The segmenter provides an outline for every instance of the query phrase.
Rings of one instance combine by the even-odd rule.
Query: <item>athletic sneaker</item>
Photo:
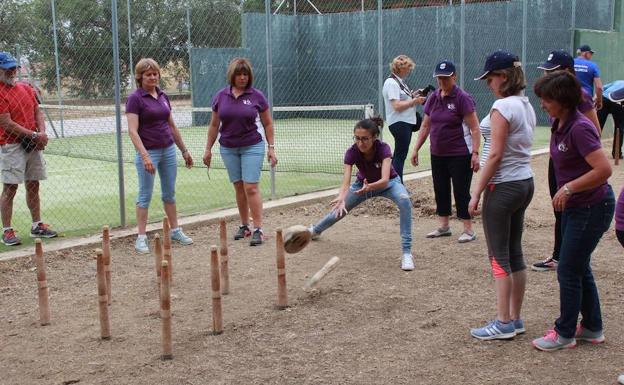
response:
[[[557,270],[558,260],[553,258],[554,257],[550,257],[544,260],[533,264],[531,268],[535,271],[542,271]]]
[[[17,237],[14,230],[13,229],[9,229],[4,231],[2,238],[2,243],[8,246],[18,245],[21,244],[21,240]]]
[[[618,383],[622,385],[624,385],[624,374],[621,374],[618,378]]]
[[[411,253],[404,253],[402,256],[401,269],[405,271],[410,271],[414,269],[414,265],[413,258]]]
[[[147,237],[145,236],[138,236],[135,243],[135,250],[139,253],[145,254],[150,253],[150,251],[147,242]]]
[[[465,231],[464,230],[458,239],[458,242],[461,243],[465,243],[470,242],[476,240],[476,235],[474,232],[471,234],[470,234]]]
[[[449,227],[445,229],[443,228],[439,228],[431,232],[426,235],[426,238],[436,238],[446,236],[451,236],[452,234]]]
[[[575,337],[578,340],[589,342],[593,344],[598,344],[602,343],[606,340],[602,331],[593,332],[579,325],[576,330]]]
[[[264,235],[261,229],[258,228],[254,230],[250,243],[250,246],[255,246],[260,245],[262,244],[264,239]]]
[[[170,236],[172,241],[178,242],[179,243],[183,245],[188,245],[193,244],[193,240],[185,234],[183,232],[181,228],[177,228],[179,229],[172,231]]]
[[[317,233],[314,229],[314,225],[310,225],[310,227],[308,229],[311,235],[311,239],[314,240],[318,240],[320,236],[320,233]]]
[[[31,237],[40,238],[52,238],[57,237],[57,232],[54,231],[49,228],[49,226],[43,223],[39,223],[35,229],[31,229],[30,235]]]
[[[515,326],[513,322],[504,323],[498,320],[495,320],[480,328],[475,328],[470,331],[471,335],[476,338],[482,340],[505,339],[510,339],[516,336]]]
[[[523,320],[521,319],[515,319],[517,320],[512,320],[515,330],[516,334],[521,334],[525,333],[526,329],[525,329]]]
[[[575,338],[565,338],[561,336],[553,329],[546,332],[546,333],[543,337],[536,339],[532,341],[532,345],[537,349],[543,351],[549,352],[554,351],[561,349],[568,348],[572,348],[576,347],[576,342]]]
[[[251,231],[248,226],[249,225],[241,225],[238,230],[235,234],[234,236],[234,240],[236,240],[243,239],[243,238],[251,236]]]

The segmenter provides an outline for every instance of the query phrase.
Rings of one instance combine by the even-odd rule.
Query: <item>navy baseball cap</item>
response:
[[[0,68],[7,70],[13,68],[19,67],[19,66],[16,60],[10,53],[2,51],[1,53],[0,51]]]
[[[609,93],[609,99],[614,102],[619,103],[624,103],[624,88],[622,88]]]
[[[437,64],[434,73],[433,77],[439,77],[437,76],[447,77],[451,76],[456,73],[454,72],[456,71],[455,66],[451,61],[446,60]]]
[[[580,52],[591,52],[593,54],[596,52],[594,51],[593,51],[589,45],[581,45],[578,50]]]
[[[483,74],[473,80],[482,80],[492,71],[505,69],[515,67],[520,67],[521,63],[517,55],[515,55],[503,50],[497,50],[488,56],[484,65]]]
[[[537,68],[548,71],[557,69],[574,68],[574,59],[569,53],[564,50],[553,50],[549,55],[545,63],[537,67]]]

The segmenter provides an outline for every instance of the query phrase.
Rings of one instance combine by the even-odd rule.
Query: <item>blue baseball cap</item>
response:
[[[589,45],[581,45],[578,50],[578,51],[582,53],[583,52],[589,52],[593,54],[596,52],[594,51],[593,51]]]
[[[614,102],[619,103],[624,103],[624,88],[621,88],[609,93],[609,99]]]
[[[521,63],[517,55],[515,55],[503,50],[497,50],[488,56],[485,63],[484,67],[483,74],[473,80],[482,80],[492,71],[505,69],[515,67],[521,67]]]
[[[1,53],[0,51],[0,68],[7,70],[13,68],[19,67],[19,66],[16,60],[10,53],[2,51]]]
[[[564,50],[555,50],[551,51],[546,61],[542,65],[537,67],[537,68],[548,71],[557,69],[561,69],[570,68],[574,69],[574,59],[569,53]]]
[[[455,66],[451,61],[446,60],[437,64],[434,73],[433,77],[439,77],[437,76],[447,77],[451,76],[456,73],[454,72],[456,71]]]

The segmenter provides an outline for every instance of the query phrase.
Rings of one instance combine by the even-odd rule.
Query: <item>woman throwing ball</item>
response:
[[[355,143],[346,151],[344,158],[344,177],[338,196],[332,201],[333,209],[320,221],[309,228],[313,239],[317,239],[321,233],[343,218],[348,212],[367,199],[378,196],[386,197],[396,203],[400,212],[400,229],[402,252],[401,269],[408,271],[414,269],[414,265],[411,250],[412,237],[411,202],[409,195],[392,165],[392,152],[389,145],[377,139],[384,121],[380,118],[360,120],[355,126],[353,139]],[[353,164],[358,168],[357,180],[351,185],[351,179]]]

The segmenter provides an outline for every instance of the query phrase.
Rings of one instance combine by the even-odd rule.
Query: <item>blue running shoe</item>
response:
[[[525,333],[526,329],[525,329],[523,320],[521,319],[515,319],[517,320],[512,320],[515,330],[516,334],[521,334]]]
[[[482,340],[505,339],[510,339],[516,336],[516,331],[513,322],[504,323],[498,320],[495,320],[480,328],[471,329],[471,335],[476,338]]]

